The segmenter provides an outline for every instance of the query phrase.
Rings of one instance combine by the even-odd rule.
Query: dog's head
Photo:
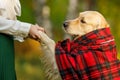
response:
[[[98,12],[94,11],[84,11],[86,12],[82,12],[78,15],[80,16],[75,19],[66,21],[65,21],[63,25],[64,27],[65,32],[71,35],[76,35],[81,36],[85,34],[94,30],[103,28],[108,27],[109,27],[109,26],[107,22],[103,16]]]

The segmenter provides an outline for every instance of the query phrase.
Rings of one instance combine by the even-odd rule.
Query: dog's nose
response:
[[[68,27],[69,23],[68,22],[64,22],[63,25],[65,28]]]

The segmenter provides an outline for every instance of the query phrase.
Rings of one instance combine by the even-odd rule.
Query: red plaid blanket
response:
[[[96,30],[87,34],[83,36],[78,38],[77,40],[71,41],[69,39],[62,41],[58,42],[56,45],[56,60],[61,76],[63,80],[120,80],[120,62],[117,58],[117,54],[116,47],[113,36],[112,36],[109,28],[103,28],[105,29]]]

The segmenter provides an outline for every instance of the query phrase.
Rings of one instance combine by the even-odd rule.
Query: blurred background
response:
[[[119,56],[120,50],[120,22],[119,24],[120,16],[120,0],[20,0],[22,8],[22,13],[21,17],[18,17],[19,20],[35,24],[39,24],[40,26],[44,26],[45,29],[48,35],[57,42],[58,41],[66,38],[70,36],[66,35],[62,29],[62,23],[66,20],[75,18],[80,14],[78,13],[87,10],[95,10],[100,12],[106,19],[110,25],[111,29],[116,41],[118,53],[118,58],[120,55]],[[27,39],[25,42],[21,43],[15,41],[16,61],[16,71],[18,80],[47,80],[45,77],[44,70],[41,63],[40,58],[41,54],[43,54],[40,50],[40,43],[30,39]]]

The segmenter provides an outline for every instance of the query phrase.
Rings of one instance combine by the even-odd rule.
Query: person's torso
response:
[[[15,20],[17,15],[20,16],[21,12],[21,8],[19,0],[0,0],[0,16],[2,16],[8,19],[12,19]]]

